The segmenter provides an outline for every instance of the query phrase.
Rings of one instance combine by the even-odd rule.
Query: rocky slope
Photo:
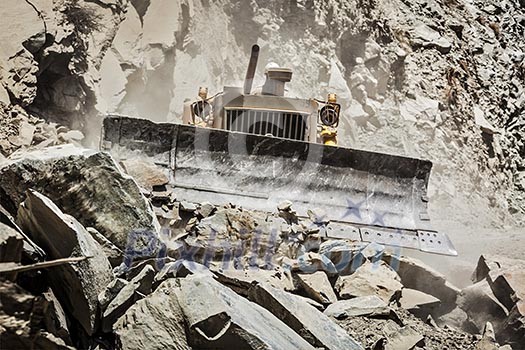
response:
[[[492,227],[523,222],[524,212],[524,49],[524,10],[521,1],[359,1],[355,0],[307,1],[195,1],[63,1],[40,0],[19,2],[11,0],[1,4],[2,17],[18,20],[2,21],[3,47],[1,100],[7,104],[20,105],[34,115],[86,132],[86,144],[96,145],[102,115],[109,111],[145,117],[158,121],[178,120],[184,100],[195,96],[198,86],[208,86],[211,92],[219,91],[225,85],[239,85],[244,74],[250,46],[255,42],[261,46],[260,62],[274,62],[294,69],[294,76],[289,87],[289,94],[305,97],[322,97],[329,91],[337,92],[345,109],[341,143],[355,147],[427,158],[435,163],[430,186],[432,215]],[[262,70],[260,66],[255,84],[262,84]]]

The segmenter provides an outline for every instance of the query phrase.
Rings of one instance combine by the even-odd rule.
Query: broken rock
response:
[[[154,268],[150,265],[146,265],[140,273],[121,289],[113,300],[109,304],[103,313],[102,322],[102,329],[106,332],[110,332],[114,323],[119,319],[133,303],[151,292],[151,290],[155,274]]]
[[[189,275],[196,274],[202,274],[210,276],[213,276],[212,272],[206,266],[193,261],[185,260],[176,260],[178,261],[169,262],[165,264],[155,277],[155,285],[159,284],[165,280],[170,278],[181,277],[185,277]]]
[[[322,271],[318,271],[312,274],[297,274],[297,278],[301,287],[305,292],[307,296],[318,302],[322,304],[329,304],[333,303],[337,301],[337,297],[330,283],[326,274]]]
[[[159,167],[149,160],[145,160],[137,158],[123,160],[121,163],[126,173],[133,177],[141,187],[147,190],[152,190],[154,187],[166,185],[168,182],[168,177],[164,171]]]
[[[50,288],[47,292],[43,293],[43,297],[46,301],[48,305],[47,310],[45,314],[44,322],[47,330],[54,335],[60,338],[68,344],[72,344],[70,337],[68,327],[68,321],[64,311],[58,300]]]
[[[50,284],[62,304],[79,322],[88,334],[92,334],[97,326],[98,296],[110,282],[113,277],[110,264],[101,249],[82,225],[72,217],[63,213],[50,199],[35,191],[28,191],[26,199],[18,211],[18,220],[24,231],[30,233],[34,241],[46,251],[50,258],[55,259],[70,257],[90,257],[84,261],[57,266],[49,270]]]
[[[473,285],[469,286],[462,290],[457,300],[458,306],[462,308],[467,314],[470,322],[472,322],[477,328],[479,333],[481,333],[487,322],[492,322],[497,333],[501,329],[502,324],[508,315],[508,311],[498,300],[495,296],[487,280],[483,280]]]
[[[122,250],[117,247],[103,235],[94,228],[92,227],[88,227],[87,230],[92,236],[99,244],[103,250],[110,263],[112,267],[118,266],[123,260],[123,254]]]
[[[425,338],[410,326],[404,326],[395,333],[388,337],[387,344],[386,342],[385,350],[408,350],[412,349]]]
[[[456,300],[460,290],[456,287],[446,280],[445,276],[418,260],[413,258],[390,256],[386,256],[385,260],[397,273],[401,279],[401,282],[405,288],[415,289],[433,296],[437,298],[441,301],[441,312],[445,313],[452,310],[456,307]]]
[[[128,284],[126,280],[119,278],[115,278],[98,297],[101,311],[103,312],[124,286]]]
[[[315,349],[277,317],[262,307],[247,300],[208,276],[194,275],[179,280],[181,285],[177,291],[178,301],[183,310],[189,330],[189,343],[193,348],[254,349]]]
[[[518,300],[525,300],[525,261],[522,260],[490,255],[482,255],[479,260],[476,270],[474,273],[474,279],[478,281],[484,278],[486,278],[495,296],[508,310],[512,309]]]
[[[428,316],[432,315],[435,311],[441,304],[440,300],[431,295],[424,293],[420,291],[408,288],[402,288],[402,295],[400,299],[400,303],[401,307],[409,311],[416,316],[423,320],[427,319]]]
[[[399,300],[401,293],[402,286],[398,274],[382,261],[374,263],[368,262],[358,268],[354,274],[347,276],[340,276],[337,282],[335,288],[341,299],[348,299],[361,296],[365,296],[376,295],[387,303],[394,300]]]
[[[375,295],[366,296],[358,297],[347,300],[340,300],[328,306],[324,312],[325,315],[340,319],[358,316],[387,316],[390,314],[391,310],[386,303],[382,299]]]
[[[135,255],[154,255],[159,246],[153,239],[158,236],[160,228],[156,218],[150,206],[133,179],[121,173],[112,158],[106,153],[79,148],[72,145],[64,145],[22,153],[20,158],[10,160],[0,165],[0,187],[5,193],[0,204],[14,215],[25,198],[26,189],[35,189],[51,199],[64,212],[74,214],[83,225],[94,227],[120,249],[131,248]],[[152,233],[146,242],[140,233],[145,231]]]
[[[264,307],[281,320],[315,347],[322,347],[326,349],[336,349],[359,350],[363,348],[338,325],[327,316],[302,299],[290,293],[274,288],[267,284],[257,284],[252,287],[249,292],[249,299]]]
[[[17,231],[10,227],[0,222],[0,262],[20,262],[22,250],[23,246],[23,238]]]
[[[30,294],[12,282],[6,281],[0,281],[0,318],[1,322],[0,333],[0,347],[3,349],[14,349],[73,350],[74,348],[69,346],[61,339],[54,336],[40,326],[45,326],[46,312],[48,306],[45,298],[37,297]]]
[[[121,349],[132,350],[141,350],[145,349],[160,350],[169,349],[182,350],[191,349],[187,342],[184,316],[176,295],[175,290],[178,286],[178,282],[174,279],[169,279],[161,284],[153,293],[144,299],[140,300],[134,305],[115,323],[114,328],[118,344]]]
[[[411,34],[413,38],[412,42],[414,46],[422,46],[426,48],[434,48],[443,53],[448,53],[452,46],[449,40],[442,36],[436,31],[424,24],[418,24],[413,30]]]
[[[215,212],[215,208],[216,209],[214,205],[208,202],[203,202],[205,203],[201,203],[197,212],[202,218],[205,218],[211,215]]]
[[[525,337],[525,302],[521,300],[510,310],[509,315],[503,324],[502,329],[497,335],[499,340],[510,345],[515,349],[519,349],[525,345],[524,341]]]
[[[276,271],[274,270],[264,270],[260,269],[254,270],[248,270],[224,269],[211,268],[212,272],[217,276],[218,281],[232,289],[239,294],[244,296],[248,296],[248,291],[254,283],[267,283],[276,288],[284,290],[294,290],[294,285],[290,275],[286,272],[280,269]]]
[[[495,335],[494,329],[491,323],[490,322],[486,322],[483,332],[483,336],[480,342],[476,345],[475,350],[499,350],[499,345],[496,340]]]
[[[331,260],[324,255],[312,252],[309,252],[300,256],[297,258],[298,269],[305,273],[312,273],[316,271],[323,271],[331,275],[337,274],[337,270]]]

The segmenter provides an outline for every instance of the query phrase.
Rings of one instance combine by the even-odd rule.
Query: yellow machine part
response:
[[[336,146],[337,144],[337,130],[334,128],[326,126],[322,126],[322,130],[321,131],[320,136],[324,145]]]

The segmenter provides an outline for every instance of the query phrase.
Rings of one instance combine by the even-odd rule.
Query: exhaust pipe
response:
[[[256,44],[252,46],[250,59],[246,75],[244,85],[244,95],[248,95],[251,93],[253,81],[254,78],[257,65],[258,58],[259,52],[259,46]]]

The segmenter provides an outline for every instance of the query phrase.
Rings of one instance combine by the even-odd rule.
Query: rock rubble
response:
[[[26,239],[43,251],[42,259],[53,261],[60,258],[83,257],[88,260],[15,273],[0,272],[2,305],[0,315],[3,321],[0,331],[5,344],[46,348],[151,349],[229,348],[268,349],[302,348],[350,349],[441,349],[454,345],[459,349],[500,349],[500,344],[518,350],[523,344],[523,286],[520,267],[525,262],[492,256],[482,256],[473,275],[475,283],[461,290],[452,285],[445,277],[417,260],[401,256],[384,246],[320,236],[318,244],[311,244],[314,237],[331,223],[321,221],[315,230],[308,230],[316,216],[298,217],[289,202],[280,204],[273,213],[250,211],[234,205],[215,206],[209,203],[178,203],[175,190],[164,184],[134,181],[101,154],[69,146],[58,146],[8,159],[0,167],[0,191],[9,195],[3,200],[22,234],[12,227],[12,222],[2,215],[1,232],[2,261],[25,265],[35,260],[23,247]],[[123,245],[110,230],[104,229],[109,207],[116,209],[132,200],[146,204],[122,210],[143,210],[134,220],[124,219],[112,223],[133,235],[141,218],[156,212],[161,227],[151,226],[152,235],[140,246],[128,239]],[[92,189],[71,169],[89,174],[98,173],[96,178],[122,180],[119,186],[96,185],[97,192],[87,197],[85,191]],[[60,182],[38,180],[45,168],[64,172]],[[176,220],[166,219],[161,207],[170,204]],[[74,195],[81,187],[85,196],[76,197],[76,206],[64,199]],[[120,258],[100,242],[119,245]],[[151,179],[152,168],[144,167],[138,178]],[[13,186],[15,178],[23,178],[26,182]],[[86,229],[80,221],[99,227]],[[340,259],[341,252],[351,252],[345,260]],[[12,313],[14,302],[21,311]],[[156,249],[147,249],[153,240]]]

